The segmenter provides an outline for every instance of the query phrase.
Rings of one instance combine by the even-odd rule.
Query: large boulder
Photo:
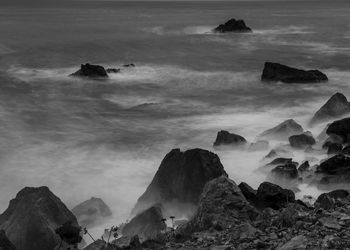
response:
[[[214,30],[214,32],[220,33],[233,32],[241,33],[252,32],[251,28],[248,27],[243,20],[230,19],[230,20],[223,24],[221,24],[217,27]]]
[[[269,207],[277,210],[278,209],[285,207],[290,203],[295,201],[295,197],[294,192],[288,189],[284,189],[277,185],[272,183],[266,182],[262,182],[258,188],[257,192],[257,196],[256,206],[260,208],[265,208]]]
[[[221,176],[227,176],[218,156],[215,154],[206,150],[200,149],[193,149],[182,152],[178,149],[174,149],[166,155],[152,181],[145,191],[138,200],[133,212],[135,214],[157,203],[161,203],[163,205],[166,213],[170,209],[174,209],[182,204],[188,204],[197,205],[200,196],[206,183],[211,180]],[[172,215],[181,215],[182,211],[171,211]]]
[[[278,63],[266,62],[262,73],[261,80],[267,82],[272,82],[295,83],[317,83],[325,81],[329,81],[328,80],[327,76],[323,73],[317,70],[303,70],[290,67],[283,65]]]
[[[46,187],[40,187],[36,188],[30,187],[26,187],[19,192],[14,199],[11,200],[9,206],[4,213],[0,215],[0,228],[4,230],[9,239],[16,247],[16,249],[27,250],[44,250],[53,249],[60,243],[60,237],[56,234],[55,230],[63,224],[70,222],[74,226],[78,227],[78,223],[75,217],[69,209],[63,204],[61,200],[57,197]]]
[[[346,190],[338,189],[340,190],[335,190],[328,193],[324,193],[319,196],[315,202],[315,206],[317,206],[327,210],[334,208],[335,204],[336,204],[336,200],[341,199],[339,200],[347,198],[349,196],[349,192]]]
[[[304,149],[315,144],[316,142],[311,132],[306,132],[298,135],[294,135],[290,137],[289,136],[289,141],[290,145],[294,148]]]
[[[265,131],[258,136],[258,138],[272,139],[275,140],[285,140],[289,138],[290,136],[299,134],[303,132],[303,130],[302,126],[292,119],[289,119],[285,121],[276,126],[271,129]]]
[[[335,175],[339,176],[348,175],[350,174],[350,157],[347,156],[342,154],[338,154],[326,160],[320,164],[317,168],[317,173],[320,173],[330,175]]]
[[[5,231],[4,230],[0,230],[0,249],[3,250],[14,250],[16,249],[14,245],[9,240],[6,235]]]
[[[336,93],[316,112],[311,121],[311,124],[314,124],[332,119],[337,118],[344,115],[348,113],[350,113],[350,102],[348,102],[347,98],[341,93]]]
[[[349,142],[350,140],[350,118],[346,118],[339,120],[335,121],[328,126],[326,133],[329,135],[333,135],[340,137],[343,141],[344,142]]]
[[[73,73],[69,76],[80,77],[101,78],[107,78],[108,76],[107,72],[103,66],[86,63],[87,64],[82,64],[80,69],[74,73]]]
[[[111,216],[113,214],[112,213],[109,207],[105,204],[103,200],[99,198],[92,197],[92,198],[79,204],[72,209],[73,214],[76,216],[79,223],[82,227],[90,227],[95,225],[101,222],[106,218]]]
[[[162,209],[161,205],[157,204],[153,206],[138,214],[129,222],[122,228],[122,232],[123,236],[129,236],[131,237],[137,235],[143,240],[156,238],[157,236],[162,230],[166,229],[166,225],[163,219]]]
[[[214,146],[230,146],[237,147],[244,146],[247,142],[245,138],[241,136],[236,134],[230,133],[227,131],[222,130],[217,133],[217,135],[216,139],[214,143]]]
[[[210,228],[219,229],[224,229],[238,222],[255,220],[259,213],[246,199],[239,188],[234,181],[222,176],[207,183],[201,196],[197,212],[191,220],[181,228],[179,229],[193,232],[206,230]]]

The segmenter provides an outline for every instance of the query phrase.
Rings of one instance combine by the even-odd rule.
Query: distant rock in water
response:
[[[295,83],[317,83],[325,81],[328,81],[328,77],[320,71],[316,70],[307,70],[309,71],[289,67],[278,63],[266,62],[264,68],[261,78],[262,81],[268,82],[272,82]]]
[[[129,236],[131,237],[137,235],[144,240],[156,238],[156,237],[162,230],[166,229],[166,225],[164,221],[162,221],[163,217],[161,205],[155,205],[151,207],[138,214],[128,223],[122,228],[122,232],[123,236]]]
[[[265,131],[258,136],[258,138],[270,139],[277,140],[287,140],[290,136],[302,133],[304,131],[303,130],[302,126],[292,119],[289,119],[277,125],[277,126]]]
[[[14,250],[16,249],[14,245],[9,240],[6,235],[5,231],[4,230],[0,230],[0,249],[3,250]]]
[[[236,147],[239,146],[244,146],[247,142],[245,138],[241,136],[236,134],[230,133],[227,131],[222,130],[217,133],[217,135],[216,139],[214,143],[214,146],[232,146]]]
[[[133,63],[129,63],[131,64],[124,64],[123,67],[133,67],[137,66]]]
[[[82,64],[80,69],[76,72],[70,75],[70,76],[79,77],[101,78],[107,78],[108,76],[107,72],[103,66],[97,65],[93,65],[88,63],[86,64]]]
[[[115,68],[109,68],[105,70],[107,71],[105,72],[110,73],[118,73],[122,70]]]
[[[311,125],[321,122],[340,117],[348,113],[350,113],[350,102],[348,102],[347,98],[341,93],[336,93],[317,111],[311,121]]]
[[[268,150],[269,148],[269,142],[264,140],[259,140],[250,144],[248,150],[251,151],[261,151]]]
[[[335,135],[340,137],[341,138],[343,142],[350,142],[350,118],[346,118],[339,120],[335,121],[328,126],[326,133],[331,136],[331,135]]]
[[[78,205],[72,209],[73,214],[76,216],[79,223],[82,227],[89,227],[97,224],[107,217],[111,216],[113,214],[112,213],[109,207],[105,204],[103,200],[99,198],[92,197],[92,198]]]
[[[290,145],[294,148],[305,149],[306,147],[314,145],[316,142],[314,138],[311,133],[312,132],[305,132],[305,133],[298,135],[294,135],[290,137],[289,138]]]
[[[317,167],[317,171],[318,173],[322,173],[330,175],[336,175],[341,177],[344,175],[350,175],[350,157],[346,156],[342,154],[338,154],[330,158],[323,162]]]
[[[222,175],[227,176],[218,156],[215,154],[206,150],[200,149],[193,149],[182,152],[178,149],[174,149],[166,155],[152,181],[143,195],[139,198],[135,207],[132,213],[136,214],[157,203],[161,203],[167,211],[167,204],[171,204],[171,208],[176,208],[177,205],[186,204],[190,204],[197,205],[201,193],[202,193],[204,185],[209,181]]]
[[[70,222],[75,226],[79,226],[75,217],[62,202],[59,198],[54,195],[47,187],[37,187],[39,188],[26,187],[19,192],[14,199],[11,200],[9,206],[4,213],[0,215],[0,228],[4,230],[9,239],[16,247],[16,249],[27,250],[44,250],[53,249],[60,243],[60,239],[55,230],[63,224],[69,222]]]
[[[296,167],[295,164],[291,163],[288,163],[284,165],[280,165],[271,170],[271,173],[277,178],[290,179],[294,179],[298,178],[298,172]]]
[[[243,20],[230,19],[230,20],[223,24],[221,24],[213,30],[215,31],[213,32],[222,33],[230,32],[243,33],[252,32],[251,28],[248,27]]]

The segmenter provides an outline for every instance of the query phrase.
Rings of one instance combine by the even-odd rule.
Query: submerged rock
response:
[[[248,27],[243,20],[230,19],[230,20],[223,24],[221,24],[217,27],[214,30],[214,32],[220,33],[233,32],[241,33],[252,32],[251,28]]]
[[[278,63],[266,62],[264,68],[261,78],[262,81],[268,82],[272,82],[295,83],[317,83],[325,81],[329,81],[328,80],[327,76],[321,72],[317,70],[303,70],[290,67],[283,65]]]
[[[174,149],[166,155],[152,181],[145,192],[138,200],[133,212],[135,214],[157,203],[161,203],[167,210],[166,204],[172,203],[173,208],[182,203],[197,205],[204,186],[207,182],[220,176],[227,176],[218,156],[215,154],[206,150],[200,149],[193,149],[182,152],[178,149]]]
[[[288,189],[284,189],[277,185],[268,182],[264,182],[258,187],[257,194],[257,205],[261,208],[265,208],[269,207],[277,210],[284,207],[289,203],[295,201],[295,197],[294,192]]]
[[[266,165],[268,166],[283,165],[293,163],[295,165],[297,165],[297,163],[294,163],[292,160],[292,158],[287,158],[279,157],[281,158],[277,158],[272,161]]]
[[[341,93],[336,93],[316,112],[311,121],[311,124],[315,124],[321,122],[332,119],[337,118],[346,114],[350,112],[350,102],[348,102],[347,98]]]
[[[289,119],[274,127],[271,129],[265,131],[258,136],[258,138],[272,139],[275,140],[285,140],[289,138],[290,136],[299,134],[303,132],[303,130],[302,126],[292,119]]]
[[[329,135],[335,135],[340,137],[341,139],[342,137],[343,142],[349,142],[350,140],[350,118],[346,118],[339,120],[335,121],[328,126],[326,133]]]
[[[108,76],[107,72],[104,67],[99,65],[95,65],[87,63],[88,64],[82,64],[80,69],[76,72],[70,75],[70,76],[81,77],[100,78],[107,78]]]
[[[217,133],[217,135],[216,139],[214,143],[214,146],[233,146],[237,147],[245,145],[247,142],[245,138],[241,136],[236,134],[230,133],[227,131],[222,130]]]
[[[310,166],[309,161],[307,161],[303,162],[298,168],[298,170],[301,174],[302,173],[309,170],[310,168]]]
[[[133,67],[137,66],[133,63],[129,63],[131,64],[124,64],[123,67]]]
[[[250,151],[261,151],[268,150],[269,148],[269,142],[264,140],[260,140],[258,141],[257,141],[253,143],[251,143],[248,149]]]
[[[341,152],[343,148],[342,144],[338,143],[334,143],[330,141],[327,141],[322,147],[324,148],[322,149],[327,149],[327,153],[328,155],[337,154]]]
[[[14,245],[9,240],[6,235],[5,231],[4,230],[0,230],[0,249],[3,250],[14,250],[16,249]]]
[[[97,224],[103,220],[104,219],[112,215],[112,213],[109,207],[105,204],[103,200],[99,198],[92,197],[92,198],[78,205],[72,209],[73,214],[77,217],[79,224],[83,227],[89,227]]]
[[[53,249],[59,244],[60,239],[55,230],[63,224],[69,222],[75,226],[79,226],[75,217],[62,202],[59,198],[54,195],[47,187],[31,188],[33,187],[26,187],[19,192],[14,199],[11,200],[9,206],[4,213],[0,215],[0,228],[4,230],[9,239],[16,247],[16,249],[27,250],[44,250]]]
[[[316,142],[314,138],[311,133],[312,132],[305,132],[305,133],[297,135],[294,135],[290,137],[289,138],[290,145],[294,148],[305,149],[306,147],[314,145]]]
[[[107,71],[105,72],[110,73],[118,73],[122,70],[115,68],[109,68],[105,70]]]

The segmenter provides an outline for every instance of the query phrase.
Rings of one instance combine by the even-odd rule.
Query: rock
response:
[[[8,239],[4,230],[0,230],[0,249],[3,250],[13,250],[17,249],[15,247],[9,239]]]
[[[329,135],[335,135],[340,137],[341,139],[342,137],[343,142],[350,142],[350,118],[346,118],[339,120],[335,121],[328,126],[326,133]]]
[[[288,189],[284,189],[277,185],[267,182],[263,182],[259,187],[257,191],[257,205],[261,208],[265,208],[269,207],[277,210],[284,207],[289,203],[295,201],[295,197],[294,192]]]
[[[250,145],[248,149],[250,151],[261,151],[268,150],[269,148],[269,142],[264,140],[260,140],[258,141],[250,144]]]
[[[350,146],[347,146],[343,148],[341,152],[342,154],[349,155],[350,157]]]
[[[295,165],[297,165],[297,163],[295,163],[292,161],[292,158],[287,158],[279,157],[281,158],[277,158],[272,161],[266,165],[270,166],[274,166],[279,165],[289,164],[293,163]]]
[[[101,249],[106,250],[116,250],[114,246],[107,246],[106,242],[104,240],[98,239],[97,240],[86,247],[85,246],[84,250],[103,250]]]
[[[330,175],[337,175],[350,174],[350,157],[340,154],[338,154],[328,159],[320,164],[317,168],[317,173],[322,173]]]
[[[230,133],[227,131],[221,130],[223,131],[218,132],[217,135],[216,139],[214,143],[214,146],[232,146],[237,147],[244,146],[247,142],[245,138],[241,136],[236,134]]]
[[[222,176],[211,181],[206,184],[202,193],[197,211],[193,218],[182,228],[183,231],[194,232],[206,230],[210,228],[215,228],[218,224],[224,229],[233,224],[244,221],[248,222],[255,219],[260,214],[246,199],[234,181]]]
[[[286,163],[288,164],[278,166],[271,170],[272,176],[273,174],[276,178],[291,179],[295,179],[299,177],[298,172],[298,171],[295,165],[291,163]]]
[[[217,27],[214,30],[214,32],[220,33],[233,32],[244,33],[248,32],[252,32],[251,28],[247,27],[244,21],[242,20],[230,19],[230,20],[225,23],[226,24],[221,24]]]
[[[346,114],[350,112],[350,102],[348,102],[347,98],[341,93],[336,93],[317,111],[311,121],[311,124],[315,124],[321,122],[327,121],[328,120],[337,118]]]
[[[342,144],[330,142],[331,141],[327,141],[322,147],[325,149],[327,149],[327,154],[330,155],[337,154],[341,152],[343,148]]]
[[[323,217],[319,219],[319,221],[322,225],[322,226],[327,228],[334,229],[338,230],[342,228],[341,227],[337,221],[333,218],[327,217]]]
[[[79,223],[82,227],[90,227],[97,224],[101,222],[106,218],[111,216],[113,214],[112,213],[109,207],[104,203],[102,199],[93,197],[92,198],[78,205],[72,209],[73,214],[76,216]]]
[[[246,183],[245,182],[241,182],[238,186],[240,189],[245,198],[250,202],[254,202],[256,199],[256,197],[257,191],[250,186]]]
[[[114,68],[113,68],[110,68],[106,69],[106,72],[109,73],[118,73],[122,70]]]
[[[306,147],[314,145],[316,142],[311,133],[312,132],[305,132],[305,133],[298,135],[294,135],[290,137],[289,138],[290,145],[294,148],[305,149]]]
[[[174,149],[166,155],[152,181],[143,195],[138,200],[133,212],[135,214],[156,203],[160,203],[167,209],[166,204],[170,202],[172,207],[182,203],[198,205],[197,204],[204,187],[207,182],[220,176],[227,176],[218,156],[215,154],[206,150],[200,149],[193,149],[182,152],[178,149]],[[178,216],[174,211],[171,215]]]
[[[143,239],[152,239],[156,238],[161,231],[166,229],[166,225],[164,221],[162,221],[163,217],[161,205],[155,205],[142,212],[137,215],[128,223],[122,228],[122,232],[123,236],[128,236],[132,237],[137,235]]]
[[[307,243],[308,241],[306,237],[302,235],[301,235],[293,237],[290,241],[289,241],[282,246],[275,249],[278,250],[299,250],[306,249]]]
[[[303,129],[301,125],[300,125],[292,119],[289,119],[274,127],[271,129],[265,131],[257,137],[260,138],[276,140],[285,140],[289,138],[290,136],[299,134],[303,132]]]
[[[133,67],[137,66],[133,63],[129,63],[131,64],[124,64],[123,67]]]
[[[39,188],[26,187],[19,192],[14,199],[11,200],[9,206],[4,213],[0,215],[0,228],[4,230],[9,239],[16,247],[16,249],[29,250],[43,250],[54,249],[56,245],[61,241],[55,230],[63,224],[69,222],[75,226],[79,226],[75,217],[62,202],[59,198],[54,195],[47,187],[37,187]]]
[[[314,204],[326,210],[328,210],[334,208],[336,201],[337,200],[341,200],[346,198],[349,196],[349,192],[347,190],[340,189],[336,190],[335,190],[328,193],[324,193],[319,196]]]
[[[70,76],[81,77],[100,78],[107,78],[108,76],[108,75],[104,67],[99,65],[93,65],[88,63],[86,64],[82,64],[80,69],[76,72],[70,75]]]
[[[309,170],[310,168],[310,166],[309,161],[307,161],[303,162],[299,167],[298,170],[301,174],[302,173]]]
[[[309,71],[289,67],[278,63],[266,62],[264,68],[261,78],[262,81],[268,82],[272,82],[295,83],[317,83],[321,82],[328,81],[327,76],[321,72],[317,70],[307,70]]]

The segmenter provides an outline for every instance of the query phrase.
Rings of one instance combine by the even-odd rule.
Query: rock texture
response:
[[[92,197],[92,198],[76,206],[72,209],[73,214],[76,216],[79,223],[82,227],[89,227],[97,224],[102,221],[106,218],[112,215],[112,213],[109,207],[105,204],[103,200],[99,198]]]
[[[346,156],[342,154],[338,154],[328,159],[320,164],[317,168],[317,172],[320,173],[331,175],[336,175],[340,177],[344,175],[349,175],[350,173],[350,157]]]
[[[243,20],[230,19],[230,20],[223,24],[221,24],[213,30],[215,31],[213,32],[221,33],[234,32],[241,33],[252,32],[251,28],[248,27]]]
[[[346,118],[339,120],[335,121],[329,125],[326,132],[328,135],[332,135],[339,136],[343,141],[344,142],[349,142],[350,140],[350,118]]]
[[[71,76],[80,77],[101,78],[107,78],[108,76],[107,72],[104,67],[99,65],[95,65],[87,63],[88,64],[82,64],[80,69],[71,75]]]
[[[341,93],[336,93],[316,112],[311,121],[311,124],[314,124],[332,119],[338,118],[350,112],[350,102],[348,102],[347,98]]]
[[[261,208],[265,208],[269,207],[275,209],[279,209],[285,207],[288,203],[293,202],[295,201],[295,197],[294,192],[288,189],[284,189],[277,185],[268,182],[264,182],[258,187],[257,194],[257,206]]]
[[[182,203],[197,204],[200,196],[206,183],[211,180],[221,176],[227,176],[218,156],[215,154],[206,150],[200,149],[193,149],[182,152],[178,149],[174,149],[166,155],[152,181],[145,192],[138,200],[133,212],[135,214],[157,203],[161,203],[164,207],[168,203],[174,203],[173,206],[175,206]]]
[[[268,82],[272,82],[295,83],[317,83],[325,81],[329,81],[328,80],[327,76],[323,73],[317,70],[303,70],[290,67],[283,65],[278,63],[266,62],[264,68],[261,78],[262,81]]]
[[[289,138],[289,142],[290,144],[293,148],[304,149],[309,146],[311,146],[315,144],[316,142],[314,138],[311,133],[312,132],[305,132],[305,133],[298,135],[294,135],[290,137]]]
[[[9,240],[6,235],[5,231],[4,230],[0,230],[0,250],[14,250],[16,249],[14,245]]]
[[[214,146],[232,146],[237,147],[244,146],[247,142],[245,138],[241,136],[236,134],[230,133],[227,131],[222,130],[217,133],[217,135],[216,139],[214,143]]]
[[[4,213],[0,215],[0,228],[4,230],[9,239],[16,247],[16,249],[25,250],[43,250],[54,249],[56,245],[61,241],[55,231],[61,225],[70,221],[74,225],[78,226],[76,218],[67,208],[58,197],[57,197],[46,187],[33,188],[31,187],[26,187],[19,192],[14,199],[11,200],[9,206]]]
[[[302,126],[292,119],[289,119],[274,127],[271,129],[265,131],[257,137],[261,138],[277,140],[287,140],[290,136],[299,134],[303,132],[303,130]]]

